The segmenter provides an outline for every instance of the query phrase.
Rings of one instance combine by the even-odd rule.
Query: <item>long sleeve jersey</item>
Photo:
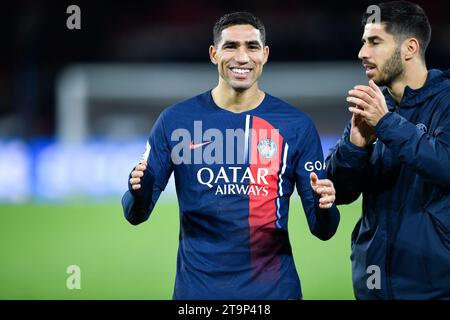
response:
[[[172,172],[174,175],[180,213],[180,229],[174,299],[300,299],[302,295],[300,283],[295,267],[288,235],[288,218],[289,200],[296,185],[311,232],[320,239],[327,240],[335,233],[339,222],[339,212],[335,206],[327,210],[319,208],[319,198],[313,191],[310,184],[310,174],[313,170],[320,178],[326,177],[320,138],[310,118],[301,111],[285,102],[266,93],[264,99],[256,108],[240,113],[234,113],[216,105],[211,95],[211,90],[202,94],[167,108],[161,114],[151,131],[144,158],[149,163],[141,182],[142,188],[135,191],[129,187],[122,200],[125,217],[131,224],[138,224],[148,219]]]

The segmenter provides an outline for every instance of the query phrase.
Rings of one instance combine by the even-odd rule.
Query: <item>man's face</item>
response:
[[[362,39],[363,45],[359,52],[358,56],[362,61],[363,66],[369,79],[372,79],[378,86],[389,86],[404,73],[404,67],[401,54],[401,47],[395,40],[394,36],[386,32],[383,24],[370,23],[365,26],[364,33]]]
[[[248,89],[256,83],[262,72],[263,66],[267,61],[269,53],[269,48],[263,45],[261,40],[260,31],[251,25],[234,25],[223,30],[220,42],[215,46],[210,46],[210,57],[212,62],[218,66],[218,71],[221,78],[232,88],[237,91],[243,91]]]

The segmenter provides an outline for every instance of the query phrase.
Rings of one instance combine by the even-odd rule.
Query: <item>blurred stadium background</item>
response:
[[[259,16],[266,25],[270,57],[261,81],[262,89],[287,100],[312,116],[321,135],[325,156],[337,139],[349,118],[345,104],[346,93],[351,86],[367,81],[357,58],[362,31],[360,15],[373,2],[361,1],[358,6],[345,1],[303,3],[296,1],[263,2],[230,0],[225,2],[168,0],[159,2],[143,1],[110,2],[66,1],[51,2],[18,0],[8,2],[0,14],[0,29],[3,45],[0,74],[0,299],[170,299],[174,280],[179,224],[177,202],[171,181],[149,221],[137,227],[126,224],[119,201],[126,188],[128,173],[142,153],[149,131],[160,112],[169,105],[212,88],[217,82],[216,70],[209,61],[207,48],[212,41],[212,25],[225,12],[248,10]],[[341,207],[341,224],[335,237],[326,243],[316,239],[308,231],[298,196],[293,196],[289,223],[295,259],[302,283],[305,299],[352,299],[350,253],[350,233],[360,213],[361,202]],[[450,52],[449,1],[417,1],[428,13],[433,29],[432,40],[427,54],[428,68],[447,69]],[[76,3],[81,9],[81,30],[68,30],[66,7]],[[68,265],[78,265],[81,269],[81,290],[68,290],[66,286]]]

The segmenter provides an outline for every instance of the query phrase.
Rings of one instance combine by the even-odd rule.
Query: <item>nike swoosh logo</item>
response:
[[[196,144],[195,144],[192,142],[190,143],[189,148],[191,149],[195,149],[200,147],[204,145],[206,145],[212,142],[213,141],[207,141],[205,142],[200,143]]]

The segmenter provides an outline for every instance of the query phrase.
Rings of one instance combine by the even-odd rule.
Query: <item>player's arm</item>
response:
[[[362,192],[364,184],[364,180],[367,179],[366,169],[368,166],[369,159],[373,149],[373,143],[376,139],[376,132],[370,124],[366,122],[364,117],[359,114],[354,113],[349,124],[344,131],[343,135],[334,148],[330,150],[330,153],[326,160],[327,170],[327,176],[334,182],[336,190],[336,204],[347,204],[356,200]],[[348,100],[351,105],[349,110],[360,110],[361,107],[354,101]],[[349,95],[354,94],[355,90],[350,90]]]
[[[145,221],[148,219],[161,193],[165,188],[173,169],[170,153],[169,145],[166,137],[164,125],[164,112],[158,119],[152,129],[148,142],[144,158],[140,163],[135,166],[129,176],[128,183],[128,189],[122,197],[122,204],[125,218],[132,224],[136,225]]]
[[[430,183],[439,185],[443,187],[450,187],[450,126],[449,105],[445,116],[438,128],[433,134],[426,133],[422,131],[415,125],[396,113],[391,113],[381,120],[379,124],[376,128],[379,138],[399,160],[405,163],[416,171],[421,176]]]
[[[385,98],[379,87],[371,80],[368,86],[358,86],[353,90],[348,98],[354,103],[359,105],[359,108],[349,108],[351,112],[363,118],[375,131],[377,136],[398,159],[417,171],[417,173],[430,182],[445,187],[450,187],[450,124],[449,97],[441,99],[441,103],[445,103],[444,113],[440,117],[432,120],[439,124],[432,134],[422,131],[413,123],[407,120],[397,113],[389,112],[387,110]]]
[[[299,148],[299,157],[296,163],[295,172],[297,189],[301,199],[310,230],[315,236],[322,240],[328,240],[335,234],[340,220],[340,214],[335,204],[335,191],[333,181],[326,179],[325,171],[313,169],[313,172],[309,172],[304,165],[308,162],[314,162],[319,161],[323,164],[323,154],[320,139],[315,127],[311,122],[306,129],[307,133],[301,140]]]

